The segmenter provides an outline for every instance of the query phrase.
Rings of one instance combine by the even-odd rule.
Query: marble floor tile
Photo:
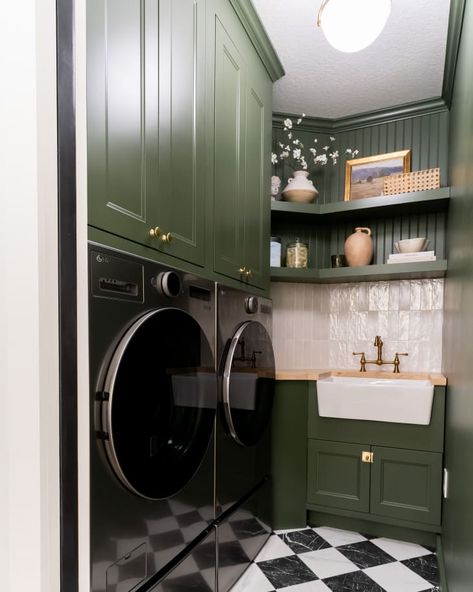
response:
[[[353,573],[341,575],[326,579],[324,582],[331,592],[386,592],[386,591],[361,570]]]
[[[404,542],[387,538],[375,538],[371,542],[399,561],[431,554],[429,550],[422,546],[414,543]]]
[[[423,592],[430,589],[430,583],[411,570],[401,563],[395,561],[394,563],[372,567],[364,570],[364,573],[381,586],[387,592]]]
[[[326,584],[320,580],[316,580],[318,581],[314,581],[302,584],[291,586],[284,588],[284,592],[331,592],[330,588],[328,588]]]
[[[276,535],[272,535],[268,540],[265,545],[256,558],[255,562],[259,562],[269,560],[290,556],[294,554],[292,550],[288,547],[280,537]]]
[[[404,565],[427,581],[433,586],[439,586],[440,582],[440,577],[437,559],[435,555],[430,554],[425,556],[415,558],[402,561]]]
[[[395,561],[394,558],[375,545],[370,541],[363,542],[337,547],[340,552],[351,561],[357,565],[361,569],[377,566]]]
[[[284,588],[288,586],[310,582],[318,579],[318,577],[303,563],[297,555],[263,562],[257,564],[267,578],[276,589]]]
[[[328,542],[321,537],[311,527],[303,530],[288,533],[280,535],[283,541],[297,554],[328,548],[331,546]]]
[[[358,567],[350,561],[335,548],[330,548],[299,555],[300,559],[321,579],[323,579],[351,572],[358,571]]]
[[[230,592],[272,592],[275,588],[268,580],[256,564],[252,564],[232,588]]]
[[[355,532],[349,531],[328,527],[318,527],[313,530],[322,537],[326,541],[331,545],[335,547],[365,541],[367,537]]]

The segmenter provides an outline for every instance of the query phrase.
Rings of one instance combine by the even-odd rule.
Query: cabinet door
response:
[[[199,265],[204,265],[205,179],[205,83],[205,54],[206,50],[205,27],[205,0],[159,0],[159,130],[153,130],[153,137],[159,136],[159,159],[156,163],[159,179],[159,186],[150,205],[150,215],[154,226],[158,226],[163,234],[156,239],[148,238],[149,245]],[[172,234],[171,242],[163,241],[162,236]]]
[[[147,2],[132,2],[128,0],[99,0],[87,3],[87,72],[89,224],[140,243],[146,241],[151,223],[149,207],[150,200],[157,194],[158,128],[158,0]]]
[[[442,473],[442,454],[381,447],[372,447],[374,455],[371,478],[371,513],[379,515],[432,524],[440,524]]]
[[[253,285],[265,288],[269,280],[270,207],[270,177],[271,115],[271,82],[260,61],[255,54],[255,60],[249,68],[246,95],[245,163],[244,210],[244,264],[250,272],[248,282]]]
[[[369,512],[369,498],[370,464],[362,462],[362,452],[371,450],[369,445],[350,444],[344,443],[314,440],[308,440],[308,493],[307,497],[308,503],[349,510],[364,512]]]
[[[214,254],[214,263],[215,271],[237,279],[244,277],[239,270],[244,266],[244,222],[242,197],[244,189],[244,157],[246,65],[243,57],[238,48],[244,31],[238,28],[238,23],[229,6],[223,13],[223,5],[216,18],[215,61],[215,106],[214,159]],[[225,27],[221,20],[222,16],[231,27]],[[231,31],[231,37],[227,28]]]

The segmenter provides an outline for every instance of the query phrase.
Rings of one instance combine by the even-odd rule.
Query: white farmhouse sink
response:
[[[328,376],[317,381],[317,393],[319,416],[325,417],[424,425],[430,424],[434,388],[429,380],[395,379]]]

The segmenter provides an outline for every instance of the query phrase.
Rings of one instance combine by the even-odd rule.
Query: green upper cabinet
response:
[[[199,265],[204,265],[204,240],[205,154],[205,0],[157,0],[149,2],[132,2],[128,0],[88,2],[88,125],[89,223],[93,226]],[[154,238],[149,231],[157,227]]]
[[[218,0],[215,5],[214,20],[215,34],[214,157],[214,268],[216,272],[261,288],[266,288],[269,280],[270,176],[271,116],[271,96],[272,82],[235,12],[226,0]]]

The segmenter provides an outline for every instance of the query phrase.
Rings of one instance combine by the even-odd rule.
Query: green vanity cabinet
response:
[[[320,504],[328,507],[339,508],[364,512],[368,512],[370,503],[370,468],[368,464],[360,462],[362,451],[370,448],[366,445],[322,441],[309,439],[308,444],[308,480],[307,499],[309,503]]]
[[[89,224],[94,227],[201,266],[205,263],[205,175],[206,35],[206,0],[158,0],[142,3],[125,0],[88,2],[88,35],[87,75],[88,93],[88,168]],[[160,228],[151,237],[150,229]]]
[[[373,446],[366,444],[355,444],[309,439],[308,444],[308,483],[307,496],[308,504],[368,513],[381,517],[396,518],[402,520],[436,525],[440,523],[442,472],[442,455],[437,453]],[[367,454],[369,460],[363,461],[363,454]]]
[[[307,508],[312,511],[335,514],[424,530],[440,531],[442,490],[445,400],[445,387],[435,386],[431,421],[428,426],[340,419],[319,417],[315,382],[309,384]]]
[[[214,160],[214,270],[218,273],[258,287],[267,288],[269,281],[270,186],[271,102],[272,82],[261,61],[256,58],[255,49],[232,7],[224,0],[216,0],[215,5],[215,81]]]

